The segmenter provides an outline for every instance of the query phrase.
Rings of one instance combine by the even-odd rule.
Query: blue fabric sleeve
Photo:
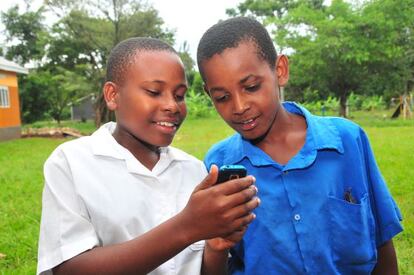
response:
[[[379,247],[387,241],[391,240],[394,236],[403,230],[401,223],[402,217],[399,209],[392,197],[380,172],[372,151],[369,141],[365,133],[361,128],[361,138],[367,174],[367,179],[369,184],[371,207],[376,223],[376,246]]]

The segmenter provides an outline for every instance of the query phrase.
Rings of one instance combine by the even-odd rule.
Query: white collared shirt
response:
[[[37,273],[50,274],[53,267],[85,251],[97,246],[105,246],[125,242],[135,238],[152,229],[181,211],[185,206],[195,186],[203,180],[207,173],[205,167],[201,161],[173,147],[161,148],[160,159],[152,170],[146,169],[128,150],[117,143],[112,134],[116,123],[107,123],[90,136],[67,142],[61,145],[51,154],[44,166],[45,184],[43,194],[42,216],[40,232]],[[204,242],[199,242],[191,245],[149,274],[200,274]]]

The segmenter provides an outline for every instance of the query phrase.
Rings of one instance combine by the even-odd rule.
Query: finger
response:
[[[257,216],[253,213],[250,213],[237,219],[233,222],[234,228],[240,228],[244,226],[248,226],[256,217]]]
[[[236,243],[240,241],[245,233],[247,229],[248,228],[244,226],[242,230],[236,231],[230,234],[224,238],[224,239],[233,243]]]
[[[226,206],[232,208],[250,201],[251,200],[257,195],[258,191],[257,187],[254,185],[250,185],[249,187],[236,193],[227,196],[226,199]]]
[[[193,192],[195,192],[206,189],[215,184],[217,180],[218,174],[218,168],[217,166],[213,164],[210,168],[210,169],[209,173],[199,185],[197,185]]]
[[[260,205],[260,199],[256,197],[254,198],[248,202],[235,207],[229,211],[228,216],[234,219],[238,219],[247,215],[251,214],[252,211]],[[244,225],[246,224],[242,224],[242,226]]]
[[[219,192],[221,192],[227,195],[233,194],[245,189],[254,184],[255,180],[256,179],[252,176],[246,176],[246,177],[235,179],[222,183],[221,184],[217,186]]]

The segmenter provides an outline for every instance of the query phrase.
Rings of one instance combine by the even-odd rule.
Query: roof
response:
[[[14,62],[8,60],[0,56],[0,70],[4,70],[6,71],[19,73],[24,74],[28,74],[28,69],[25,68],[21,66]]]

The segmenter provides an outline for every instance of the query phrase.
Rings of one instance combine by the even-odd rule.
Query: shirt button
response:
[[[298,221],[302,218],[301,217],[299,214],[295,214],[294,217],[295,220]]]

